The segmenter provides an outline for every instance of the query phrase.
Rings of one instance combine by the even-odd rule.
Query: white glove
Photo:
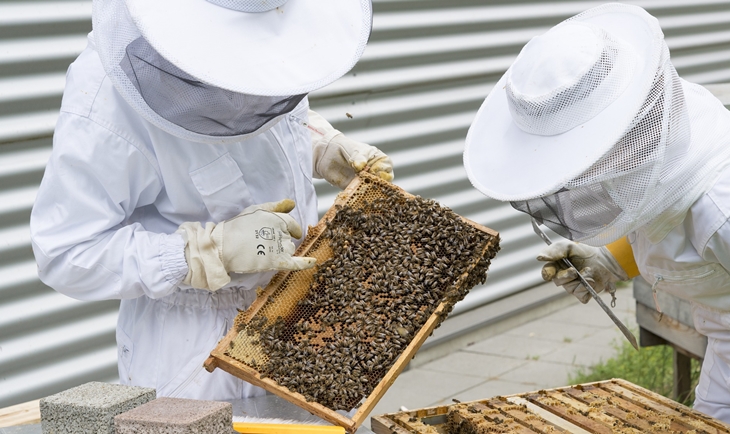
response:
[[[347,187],[357,173],[367,168],[367,171],[389,182],[393,180],[393,165],[391,159],[376,147],[350,139],[330,125],[321,115],[309,110],[309,129],[311,133],[313,146],[313,173],[316,178],[323,178],[331,184],[343,189]]]
[[[628,280],[628,276],[611,254],[604,246],[599,248],[567,241],[559,241],[545,248],[536,259],[540,261],[550,261],[542,267],[542,278],[546,281],[552,281],[557,286],[562,286],[569,293],[573,295],[585,304],[591,299],[591,295],[580,281],[574,268],[567,268],[561,259],[568,258],[598,294],[605,289],[612,294],[615,290],[615,281]]]
[[[183,282],[195,288],[216,291],[229,283],[231,279],[228,273],[255,273],[276,270],[299,270],[311,268],[315,265],[317,259],[309,257],[294,257],[295,247],[290,239],[302,237],[302,230],[299,224],[288,214],[295,206],[294,200],[286,199],[279,202],[272,202],[248,207],[237,216],[217,224],[208,222],[203,228],[198,222],[183,223],[178,230],[186,240],[185,255],[189,270]]]

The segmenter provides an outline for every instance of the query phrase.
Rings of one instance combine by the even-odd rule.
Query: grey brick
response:
[[[113,416],[115,416],[155,399],[156,395],[155,389],[119,385],[96,382],[90,382],[40,400],[41,422],[43,434],[114,434]]]
[[[115,417],[114,421],[117,434],[232,434],[232,405],[226,402],[206,401],[172,398],[160,398]]]

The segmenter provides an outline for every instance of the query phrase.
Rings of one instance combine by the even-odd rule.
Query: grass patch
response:
[[[671,397],[673,386],[673,348],[664,345],[652,347],[641,348],[637,352],[628,341],[622,339],[619,344],[614,341],[612,344],[617,350],[617,356],[601,362],[589,368],[580,369],[570,377],[570,384],[586,383],[606,380],[614,378],[620,378],[626,380],[667,397]],[[694,400],[694,388],[699,380],[700,364],[697,360],[692,359],[691,372],[692,390],[689,396],[679,397],[675,400],[690,406]]]

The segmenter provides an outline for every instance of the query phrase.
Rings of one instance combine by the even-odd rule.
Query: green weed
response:
[[[611,344],[617,349],[617,356],[601,362],[589,368],[581,368],[570,376],[570,384],[586,383],[605,380],[613,378],[621,378],[667,397],[671,397],[673,386],[673,349],[665,345],[642,348],[637,352],[627,341],[623,340],[618,345],[615,341]],[[692,390],[688,396],[679,396],[676,400],[690,406],[694,400],[694,389],[699,379],[700,363],[693,359],[691,366],[691,376]]]

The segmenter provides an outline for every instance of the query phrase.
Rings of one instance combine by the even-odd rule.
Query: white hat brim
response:
[[[520,129],[512,119],[505,90],[505,84],[508,71],[494,87],[482,105],[468,132],[464,154],[464,163],[468,177],[475,188],[491,198],[503,201],[518,201],[536,198],[559,191],[566,182],[579,176],[609,151],[625,133],[644,102],[659,66],[663,35],[656,19],[639,7],[620,4],[608,4],[591,9],[571,19],[596,25],[633,47],[639,59],[634,79],[617,99],[592,119],[562,134],[547,136],[529,134]]]
[[[244,13],[221,7],[204,0],[125,0],[130,16],[142,35],[156,51],[180,69],[209,84],[235,92],[258,95],[281,96],[305,94],[331,83],[349,71],[361,57],[370,34],[372,19],[371,0],[290,0],[281,7],[262,13]]]

